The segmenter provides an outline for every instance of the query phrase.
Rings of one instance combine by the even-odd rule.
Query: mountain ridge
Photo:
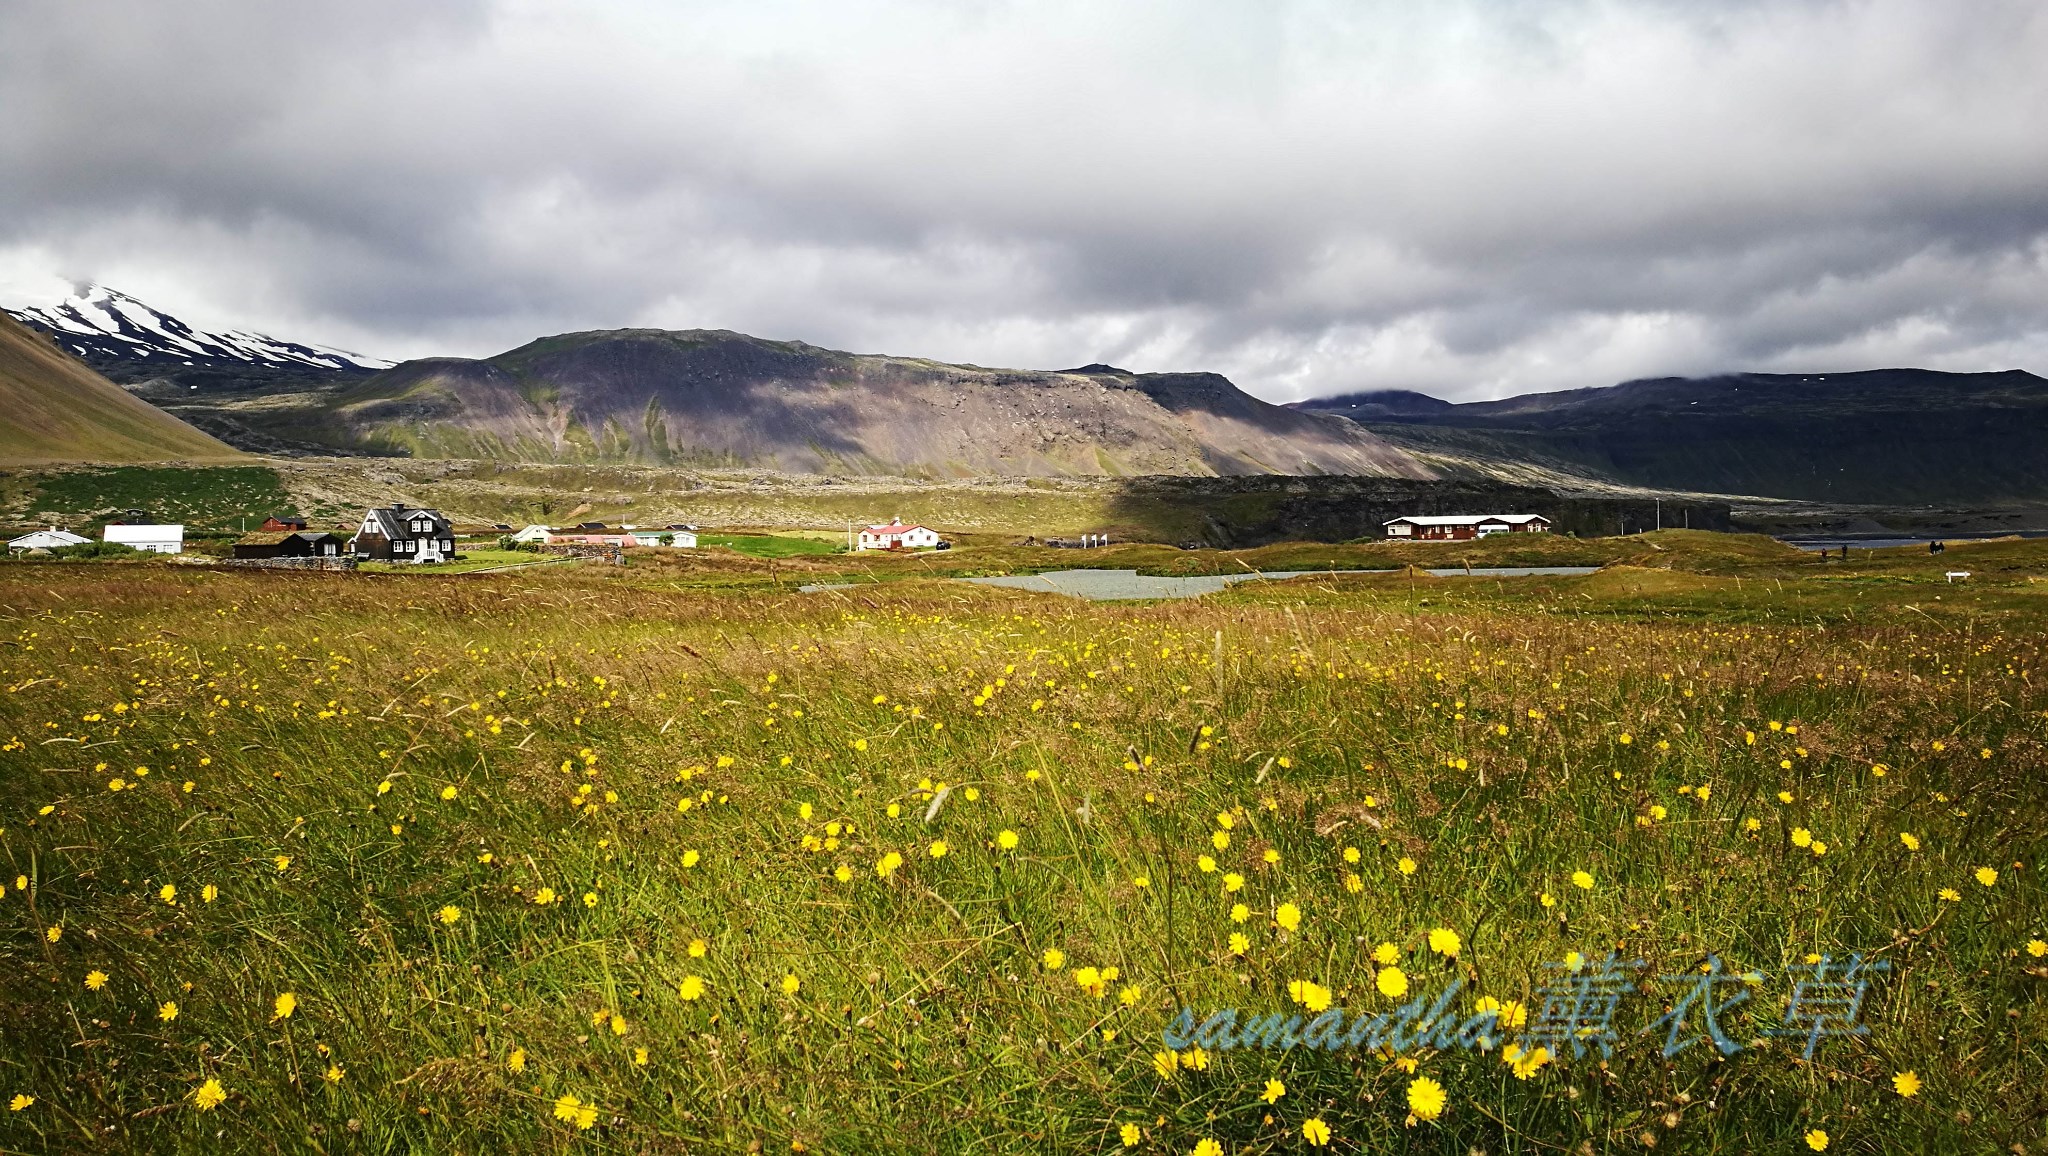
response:
[[[1644,378],[1607,386],[1429,407],[1359,409],[1358,394],[1293,403],[1296,409],[1347,416],[1440,467],[1459,459],[1482,472],[1535,463],[1611,483],[1663,489],[1849,503],[2048,502],[2048,380],[2020,369],[1971,373],[1897,368],[1820,374],[1731,373],[1706,376]]]
[[[1429,477],[1430,469],[1357,425],[1261,402],[1217,374],[1133,374],[1101,365],[1077,372],[996,369],[885,355],[856,354],[720,330],[619,329],[551,335],[489,358],[421,358],[349,384],[305,418],[326,443],[416,456],[754,466],[798,473],[1033,476],[1315,474]]]
[[[87,284],[57,305],[6,310],[19,322],[49,334],[59,346],[88,363],[121,362],[216,368],[241,365],[322,370],[382,370],[394,363],[323,345],[286,341],[246,330],[209,331],[198,329],[123,292],[102,285]]]

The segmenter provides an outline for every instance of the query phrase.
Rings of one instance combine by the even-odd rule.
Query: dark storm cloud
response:
[[[1269,398],[1398,385],[1465,397],[1729,368],[2048,367],[2048,33],[2037,3],[1566,3],[976,2],[666,4],[21,2],[0,9],[0,288],[48,275],[101,279],[203,323],[256,326],[390,355],[493,352],[551,331],[625,325],[718,326],[854,349],[1033,367],[1108,360],[1142,369],[1216,368]]]

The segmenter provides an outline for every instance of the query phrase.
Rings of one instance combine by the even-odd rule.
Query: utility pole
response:
[[[1661,498],[1656,498],[1656,529],[1661,531]]]

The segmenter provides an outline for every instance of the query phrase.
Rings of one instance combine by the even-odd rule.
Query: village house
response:
[[[942,540],[936,531],[921,525],[906,525],[898,518],[892,518],[892,522],[885,525],[871,525],[860,531],[857,541],[857,550],[893,550],[931,548],[939,546]]]
[[[291,517],[281,517],[273,515],[265,520],[263,524],[258,528],[258,532],[271,533],[304,531],[308,529],[308,522],[303,519]]]
[[[52,527],[38,530],[9,541],[6,546],[10,551],[21,552],[39,549],[52,550],[67,546],[86,544],[91,539],[62,529]]]
[[[181,554],[185,526],[178,524],[147,524],[111,523],[104,528],[102,541],[126,545],[136,550],[171,555]]]
[[[390,507],[372,509],[366,512],[359,529],[347,542],[345,549],[359,559],[427,563],[451,561],[455,558],[455,543],[452,525],[439,511],[394,505]]]
[[[312,557],[340,557],[348,544],[338,535],[330,532],[303,531],[293,532],[259,531],[244,536],[235,543],[233,556],[238,559],[254,559]]]
[[[533,545],[542,545],[547,543],[554,532],[548,525],[530,524],[510,536],[515,543]]]
[[[551,546],[599,546],[619,548],[637,544],[629,532],[601,529],[586,529],[579,527],[575,529],[552,531],[545,542]]]
[[[695,548],[697,544],[697,535],[688,529],[670,527],[664,528],[631,529],[628,532],[635,543],[642,546],[685,548]]]
[[[1547,518],[1533,514],[1506,514],[1500,515],[1417,516],[1397,518],[1384,523],[1385,535],[1390,539],[1431,540],[1467,540],[1505,533],[1530,532],[1547,532],[1551,524]]]

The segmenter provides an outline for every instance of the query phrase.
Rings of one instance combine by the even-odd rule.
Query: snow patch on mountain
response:
[[[63,348],[91,364],[119,360],[190,366],[258,365],[277,368],[299,367],[338,370],[382,370],[396,363],[330,347],[286,341],[256,333],[238,330],[216,332],[200,331],[118,290],[92,284],[54,306],[6,310],[16,320],[49,333]]]

